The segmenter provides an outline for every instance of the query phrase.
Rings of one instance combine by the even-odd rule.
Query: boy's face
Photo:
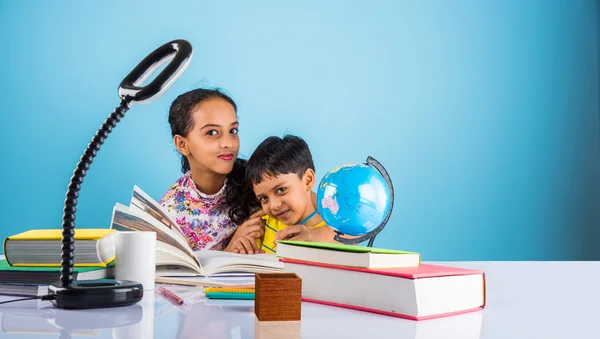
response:
[[[315,181],[314,171],[308,168],[301,179],[296,173],[283,174],[272,177],[264,177],[262,182],[253,186],[254,191],[266,214],[279,220],[287,225],[296,225],[311,213],[314,208],[312,206],[311,191]]]

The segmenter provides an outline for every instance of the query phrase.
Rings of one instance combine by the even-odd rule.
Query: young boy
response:
[[[315,208],[315,194],[312,190],[315,183],[315,169],[310,151],[306,142],[298,136],[288,135],[283,138],[272,136],[263,141],[248,160],[246,171],[247,182],[253,186],[253,190],[265,213],[265,230],[263,239],[257,239],[258,247],[267,253],[275,253],[276,241],[285,239],[307,241],[332,242],[335,235],[334,230],[327,226]]]

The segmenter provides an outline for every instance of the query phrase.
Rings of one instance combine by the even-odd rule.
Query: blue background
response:
[[[375,242],[375,246],[420,251],[424,260],[600,260],[600,227],[599,14],[597,1],[506,0],[502,1],[168,1],[117,1],[102,2],[2,0],[0,4],[1,188],[0,238],[33,228],[60,228],[65,192],[74,166],[99,126],[118,103],[117,88],[123,77],[153,49],[175,38],[189,39],[196,51],[188,70],[165,95],[148,106],[133,106],[105,143],[84,181],[78,207],[77,228],[108,228],[114,203],[128,204],[134,183],[158,200],[180,173],[179,160],[171,141],[167,117],[168,105],[178,94],[198,86],[223,87],[239,104],[243,156],[249,156],[258,143],[268,135],[299,134],[311,145],[319,177],[340,164],[364,161],[369,154],[385,164],[394,182],[397,200],[391,221]]]

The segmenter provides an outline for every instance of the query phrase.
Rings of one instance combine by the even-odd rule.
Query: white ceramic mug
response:
[[[116,233],[115,250],[115,278],[118,280],[127,280],[141,283],[144,290],[154,290],[156,266],[156,232],[130,231],[120,231]]]

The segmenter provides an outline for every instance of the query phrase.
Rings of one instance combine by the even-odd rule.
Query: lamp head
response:
[[[191,45],[188,41],[179,39],[172,41],[161,46],[151,53],[145,58],[124,78],[119,87],[118,93],[121,98],[129,103],[134,103],[147,104],[157,99],[164,94],[188,67],[193,54],[193,50]],[[165,68],[152,82],[145,86],[141,86],[155,71],[168,61],[171,61]]]

